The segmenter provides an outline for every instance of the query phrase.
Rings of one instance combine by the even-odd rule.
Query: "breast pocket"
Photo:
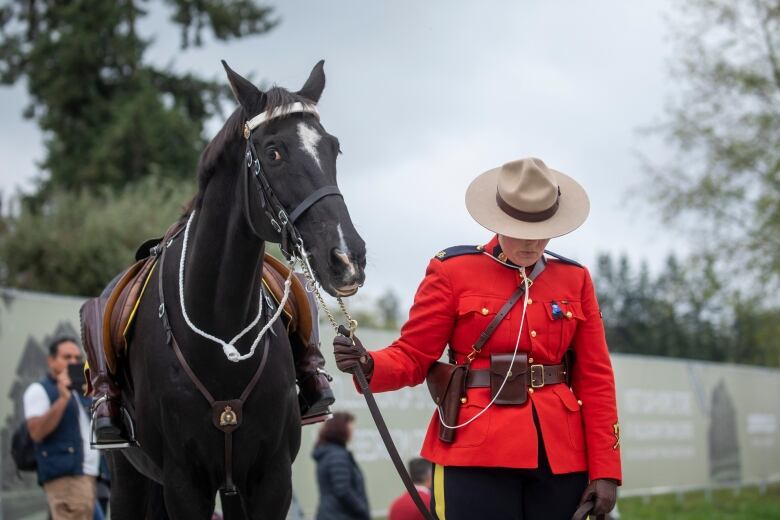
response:
[[[583,312],[581,302],[576,300],[560,299],[556,300],[551,300],[542,302],[545,308],[548,322],[548,335],[550,343],[551,354],[554,359],[561,359],[566,350],[572,343],[579,323],[585,320],[585,316]]]
[[[464,354],[470,352],[472,347],[477,341],[480,335],[491,323],[506,302],[506,299],[489,296],[475,295],[468,295],[460,298],[458,305],[458,318],[453,343],[458,346],[457,350]],[[508,329],[505,325],[509,320],[508,313],[502,320],[488,340],[483,348],[483,356],[487,354],[492,346],[502,346],[507,343]]]

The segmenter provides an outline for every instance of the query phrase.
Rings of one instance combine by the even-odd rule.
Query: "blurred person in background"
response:
[[[411,478],[424,503],[429,503],[431,498],[430,490],[432,482],[432,464],[428,461],[422,458],[412,458],[408,464],[408,470]],[[411,496],[408,492],[404,492],[401,496],[397,497],[391,504],[389,511],[388,520],[424,520],[423,514],[419,511]]]
[[[325,422],[319,432],[318,439],[312,454],[316,462],[316,471],[320,497],[315,520],[370,520],[370,512],[363,474],[347,446],[352,437],[355,417],[348,412],[336,412],[331,419]]]
[[[82,351],[73,337],[58,337],[50,343],[47,361],[48,373],[41,381],[31,384],[23,395],[24,414],[30,436],[34,443],[37,466],[38,481],[43,487],[53,520],[92,520],[96,502],[96,477],[99,472],[99,453],[90,448],[90,433],[89,408],[92,401],[83,395],[83,389],[74,387],[68,369],[70,365],[83,366]]]
[[[588,269],[553,252],[549,260],[543,255],[550,239],[571,232],[584,222],[590,210],[588,195],[574,179],[550,168],[540,159],[528,158],[504,164],[478,176],[467,189],[466,206],[472,217],[495,235],[484,245],[451,247],[440,252],[430,261],[399,339],[384,349],[367,352],[360,340],[343,327],[333,341],[338,369],[350,373],[359,365],[376,393],[421,384],[429,374],[459,374],[463,383],[438,386],[447,388],[431,421],[420,455],[434,463],[432,510],[441,519],[454,520],[482,518],[537,520],[570,520],[578,507],[591,508],[596,515],[613,509],[621,476],[619,431],[613,374],[598,303]],[[450,365],[437,364],[448,344]],[[457,404],[453,407],[441,406],[444,401]]]

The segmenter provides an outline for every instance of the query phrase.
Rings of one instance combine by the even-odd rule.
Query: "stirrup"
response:
[[[96,450],[102,450],[119,449],[140,446],[136,440],[134,424],[130,415],[124,406],[119,406],[122,416],[120,418],[126,429],[128,441],[105,443],[96,443],[96,420],[91,416],[90,447]],[[104,395],[97,399],[92,406],[92,413],[102,403],[108,401],[108,397]]]

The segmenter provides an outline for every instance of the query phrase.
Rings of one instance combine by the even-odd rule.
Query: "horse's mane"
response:
[[[200,208],[205,190],[210,180],[216,172],[219,160],[225,148],[240,138],[243,142],[243,124],[249,117],[253,117],[258,114],[246,115],[245,111],[240,105],[229,117],[223,126],[206,147],[201,155],[197,168],[198,192],[185,207],[182,219],[187,218],[192,210]],[[272,110],[291,103],[299,102],[309,105],[314,105],[312,101],[297,94],[280,87],[274,86],[265,93],[265,104],[262,111]]]

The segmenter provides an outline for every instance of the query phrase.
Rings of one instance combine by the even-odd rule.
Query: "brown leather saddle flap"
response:
[[[304,343],[308,344],[313,329],[312,314],[308,297],[305,287],[298,274],[294,273],[291,282],[291,290],[283,311],[288,319],[288,333],[296,333]],[[283,298],[285,281],[289,274],[290,270],[283,262],[267,253],[264,258],[263,271],[263,282],[278,305]]]
[[[126,333],[132,325],[131,321],[134,317],[136,307],[148,280],[157,261],[157,257],[149,257],[136,262],[124,271],[109,294],[104,311],[102,329],[103,346],[108,367],[112,373],[116,373],[116,360],[118,356],[124,356],[127,346]]]

